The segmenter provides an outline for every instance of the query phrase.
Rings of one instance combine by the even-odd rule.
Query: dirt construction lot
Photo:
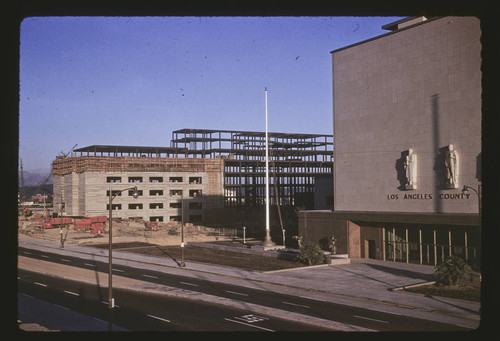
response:
[[[180,245],[181,239],[181,227],[179,223],[159,223],[160,231],[146,231],[145,226],[143,221],[113,219],[113,243],[134,242],[140,242],[158,245]],[[23,234],[35,238],[39,238],[53,241],[59,243],[62,235],[64,244],[77,245],[92,245],[106,243],[108,242],[108,234],[93,234],[89,231],[76,231],[71,223],[63,228],[58,228],[46,229],[38,228],[38,223],[34,220],[21,220],[19,223],[19,234]],[[187,243],[195,241],[211,241],[222,240],[229,236],[221,230],[202,226],[194,226],[191,224],[185,224],[184,231],[184,241]]]
[[[225,231],[208,227],[186,224],[184,229],[185,255],[185,263],[190,261],[243,268],[249,270],[268,271],[305,266],[299,262],[265,256],[222,250],[194,245],[189,243],[198,242],[220,243],[237,247],[249,247],[249,243],[245,244],[235,239],[234,231]],[[113,220],[113,248],[117,250],[143,254],[158,257],[166,257],[180,263],[181,255],[181,225],[177,223],[159,224],[160,231],[146,231],[142,221],[127,221]],[[108,234],[93,234],[89,231],[83,232],[75,230],[72,225],[62,229],[58,228],[46,229],[40,229],[35,221],[20,221],[18,232],[23,235],[52,241],[56,244],[61,244],[61,233],[64,245],[90,246],[107,248],[109,243]]]

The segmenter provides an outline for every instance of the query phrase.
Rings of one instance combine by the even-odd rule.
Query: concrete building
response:
[[[138,217],[148,221],[166,222],[171,221],[181,221],[182,215],[181,209],[184,203],[184,221],[194,223],[201,222],[207,209],[223,207],[223,159],[199,159],[170,157],[178,151],[171,148],[153,147],[108,146],[91,146],[83,148],[76,149],[71,157],[56,159],[51,166],[54,180],[54,208],[58,211],[62,201],[65,207],[64,215],[77,217],[82,216],[88,217],[104,215],[108,215],[110,193],[118,195],[112,202],[113,216],[119,218],[127,218]],[[118,192],[136,186],[140,196],[135,200],[131,191]]]
[[[428,18],[420,17],[400,21],[383,26],[391,32],[366,41],[332,51],[334,139],[334,211],[304,211],[299,214],[299,232],[306,242],[316,242],[325,236],[336,235],[338,251],[355,258],[370,258],[426,264],[435,264],[452,255],[459,255],[475,266],[479,264],[480,244],[479,204],[481,173],[481,35],[479,19],[472,17],[456,17]],[[462,192],[464,185],[472,187],[466,194]]]
[[[171,147],[152,147],[96,145],[75,149],[70,157],[58,157],[52,164],[52,168],[55,211],[59,213],[61,202],[65,202],[65,216],[89,216],[108,215],[110,193],[119,195],[113,200],[113,216],[123,218],[138,217],[148,221],[180,221],[182,201],[184,200],[184,221],[219,226],[259,228],[264,220],[261,216],[265,206],[265,132],[195,129],[182,129],[172,132]],[[269,132],[270,156],[270,204],[274,206],[271,215],[271,229],[282,235],[276,228],[280,225],[277,207],[298,205],[313,209],[315,200],[324,206],[328,195],[328,205],[332,205],[331,193],[328,189],[315,197],[315,193],[325,176],[331,180],[333,168],[333,139],[332,135],[281,133]],[[132,191],[118,192],[136,186],[140,194],[138,199],[133,198]]]

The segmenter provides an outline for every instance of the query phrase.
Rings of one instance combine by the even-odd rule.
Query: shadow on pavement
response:
[[[435,280],[433,274],[427,274],[419,272],[391,267],[375,264],[366,263],[365,265],[369,266],[375,270],[384,272],[389,273],[396,276],[404,277],[413,279],[417,279],[427,281],[431,281]]]

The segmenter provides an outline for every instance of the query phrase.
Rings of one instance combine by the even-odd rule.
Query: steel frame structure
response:
[[[265,132],[198,129],[180,129],[172,132],[171,146],[172,150],[183,151],[188,158],[224,158],[224,203],[226,207],[241,206],[259,206],[265,204]],[[295,205],[303,203],[308,195],[312,195],[314,188],[315,177],[333,174],[333,135],[268,132],[269,144],[270,205]]]

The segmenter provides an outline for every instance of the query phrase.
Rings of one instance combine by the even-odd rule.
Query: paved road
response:
[[[107,288],[97,288],[90,284],[62,279],[20,269],[19,276],[19,292],[18,297],[19,319],[34,322],[54,330],[69,331],[241,331],[327,331],[323,328],[297,323],[262,314],[258,315],[244,310],[195,300],[121,289],[114,290],[115,306],[111,314],[107,304]]]
[[[304,316],[311,316],[319,320],[334,321],[340,325],[347,326],[348,330],[382,330],[400,330],[451,331],[470,330],[469,326],[437,322],[427,319],[416,318],[378,307],[369,309],[343,304],[338,304],[309,297],[279,293],[265,288],[252,288],[189,276],[167,273],[147,269],[114,264],[114,272],[117,274],[162,286],[177,287],[193,292],[197,292],[227,300],[234,300],[254,306],[270,307],[276,311]],[[90,269],[96,272],[107,272],[107,263],[94,259],[82,258],[39,250],[19,248],[20,256],[32,257],[62,264],[76,266],[86,269]],[[244,312],[238,316],[250,315]]]

